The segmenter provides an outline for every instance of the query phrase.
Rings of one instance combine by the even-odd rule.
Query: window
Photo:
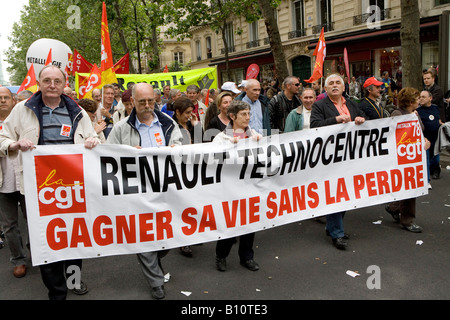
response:
[[[212,52],[211,41],[211,37],[207,36],[209,37],[206,37],[206,47],[207,57],[208,59],[212,58]]]
[[[259,39],[258,35],[259,31],[258,26],[258,21],[253,21],[255,22],[249,23],[249,42],[247,42],[247,48],[259,47]]]
[[[249,41],[254,41],[258,40],[258,21],[255,21],[249,24]]]
[[[180,64],[184,64],[183,52],[174,52],[174,61],[179,63]]]
[[[201,50],[201,44],[200,40],[196,40],[195,43],[196,49],[197,61],[200,61],[202,59]]]
[[[445,4],[450,4],[450,0],[435,0],[435,6],[437,6]]]
[[[233,47],[234,47],[234,38],[233,23],[227,23],[225,29],[225,37],[226,43],[229,49]]]
[[[294,30],[301,30],[305,28],[304,11],[304,0],[299,0],[294,2],[294,13],[293,11],[294,17]]]
[[[331,31],[332,29],[331,24],[332,26],[332,7],[331,0],[320,0],[319,3],[320,6],[319,11],[319,19],[320,25],[325,28],[323,29],[326,31]]]

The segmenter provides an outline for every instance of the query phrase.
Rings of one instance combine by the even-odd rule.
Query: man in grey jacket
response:
[[[138,148],[173,146],[182,144],[182,134],[178,126],[173,119],[155,108],[155,94],[152,86],[146,83],[139,83],[133,86],[131,101],[134,107],[130,115],[122,120],[114,126],[108,138],[106,143],[111,144],[123,144]],[[160,251],[158,252],[150,252],[140,253],[137,255],[143,272],[149,283],[152,289],[152,297],[156,299],[163,299],[165,296],[164,285],[164,274],[161,267],[160,258],[165,255],[168,251]]]

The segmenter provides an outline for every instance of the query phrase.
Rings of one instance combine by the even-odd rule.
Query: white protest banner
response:
[[[26,200],[33,264],[38,265],[66,259],[99,257],[167,249],[241,235],[323,215],[427,194],[426,173],[426,154],[423,149],[424,141],[416,115],[407,116],[368,121],[359,126],[349,123],[264,137],[259,141],[245,139],[236,144],[205,143],[184,146],[141,149],[117,145],[100,145],[91,150],[85,149],[83,145],[63,146],[39,146],[33,151],[23,153]]]

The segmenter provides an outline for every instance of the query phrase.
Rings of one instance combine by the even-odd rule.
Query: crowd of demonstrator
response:
[[[36,145],[83,144],[90,150],[100,143],[125,144],[139,148],[146,148],[208,142],[221,143],[235,143],[241,139],[259,139],[263,136],[349,122],[359,125],[370,120],[411,113],[417,113],[425,138],[425,146],[428,162],[428,180],[440,178],[439,153],[433,152],[440,126],[445,125],[445,104],[449,102],[435,82],[436,75],[434,71],[425,70],[423,74],[424,85],[423,92],[413,88],[399,88],[392,79],[371,77],[359,84],[353,76],[349,84],[338,74],[333,74],[304,87],[299,78],[294,76],[287,77],[279,88],[277,80],[263,86],[255,79],[244,80],[238,86],[233,82],[224,82],[220,89],[201,89],[195,85],[189,85],[184,92],[166,85],[161,91],[145,83],[138,83],[121,93],[118,84],[110,84],[92,92],[92,99],[78,99],[71,88],[65,86],[65,74],[55,67],[47,66],[39,73],[40,91],[34,94],[24,91],[15,96],[8,88],[0,87],[0,228],[0,249],[5,245],[10,251],[10,257],[15,278],[25,277],[27,270],[27,253],[28,241],[20,234],[19,213],[26,219],[26,210],[24,198],[20,153],[33,149]],[[78,259],[40,265],[42,279],[48,289],[49,299],[65,299],[67,294],[66,273],[68,265],[76,265],[81,269],[82,261]],[[161,299],[165,297],[161,259],[168,251],[142,252],[137,256],[154,298]],[[421,232],[422,228],[415,223],[415,199],[407,199],[386,205],[386,209],[403,228],[411,232]],[[344,211],[326,215],[326,232],[337,249],[346,249],[349,236],[344,231]],[[254,259],[253,244],[255,233],[239,236],[239,255],[241,264],[249,270],[256,271],[260,268]],[[218,241],[216,247],[216,266],[219,271],[227,271],[226,259],[236,239],[232,238]],[[82,281],[72,290],[78,294],[88,293],[87,285]],[[191,246],[178,248],[184,256],[191,257],[193,253]],[[388,112],[387,97],[391,97],[396,109]]]

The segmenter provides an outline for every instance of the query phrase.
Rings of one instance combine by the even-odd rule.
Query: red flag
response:
[[[348,83],[350,84],[351,82],[349,68],[349,63],[347,50],[348,49],[344,48],[344,61],[346,72],[348,79]]]
[[[101,78],[101,73],[98,68],[96,64],[94,64],[90,73],[89,79],[88,77],[87,80],[86,84],[82,83],[79,88],[79,95],[80,99],[87,98],[91,98],[93,89],[94,89],[100,86],[102,81]]]
[[[108,24],[106,8],[105,2],[103,2],[102,12],[101,33],[101,70],[102,72],[113,67],[114,63],[113,62],[109,31]]]
[[[315,65],[312,76],[307,80],[303,80],[306,82],[311,83],[319,79],[323,76],[323,65],[326,55],[326,45],[324,35],[324,28],[322,28],[321,33],[319,39],[319,41],[313,54],[316,58]]]
[[[51,65],[52,63],[52,48],[50,48],[47,59],[45,65],[46,66]]]
[[[128,53],[122,57],[114,66],[114,72],[118,74],[129,74],[129,53]]]
[[[164,69],[163,73],[168,73],[169,72],[167,64]]]
[[[29,69],[26,77],[17,92],[18,93],[25,90],[28,90],[34,93],[38,90],[38,89],[35,72],[33,63],[32,65],[31,63],[30,69]]]
[[[72,53],[68,53],[68,62],[66,67],[69,75],[72,73],[73,67],[73,55]]]
[[[208,89],[205,100],[205,104],[207,108],[209,106],[209,102],[210,90]]]
[[[89,73],[92,68],[93,65],[84,58],[79,53],[75,48],[74,50],[73,59],[72,76],[74,76],[75,72],[82,73]]]
[[[100,70],[102,75],[102,85],[106,84],[117,83],[117,79],[113,68],[114,66],[111,47],[109,30],[107,17],[106,6],[105,2],[103,2],[102,12],[101,33],[101,66]]]

